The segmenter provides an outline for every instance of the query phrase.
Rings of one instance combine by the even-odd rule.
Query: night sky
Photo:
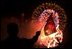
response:
[[[65,11],[67,15],[67,24],[66,29],[69,35],[68,34],[69,38],[69,39],[65,46],[66,47],[70,48],[71,47],[72,49],[71,44],[72,46],[72,30],[71,32],[72,28],[72,9],[71,5],[72,7],[72,2],[69,0],[26,0],[22,1],[0,1],[0,16],[1,18],[6,17],[10,16],[8,17],[13,16],[14,16],[18,18],[20,18],[18,17],[22,14],[20,13],[25,13],[24,19],[26,20],[31,18],[32,14],[34,10],[35,8],[36,10],[36,7],[43,3],[48,2],[54,2],[62,7]],[[67,36],[67,35],[66,34],[66,36]]]

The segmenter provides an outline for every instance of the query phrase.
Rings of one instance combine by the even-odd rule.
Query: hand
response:
[[[36,34],[32,39],[32,41],[36,42],[40,34],[40,31],[37,31]]]
[[[39,36],[40,35],[40,31],[37,31],[36,34],[36,36]]]

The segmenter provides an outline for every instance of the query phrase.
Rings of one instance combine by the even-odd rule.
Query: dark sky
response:
[[[68,11],[70,12],[71,6],[71,1],[67,0],[68,1],[64,0],[25,0],[21,1],[1,1],[1,2],[0,6],[1,4],[0,11],[1,9],[0,13],[1,11],[2,15],[7,14],[5,15],[13,14],[17,14],[17,15],[22,12],[23,12],[27,15],[25,16],[28,17],[30,17],[33,11],[38,5],[43,3],[44,2],[54,2],[58,4]],[[29,15],[30,16],[28,16],[28,15]]]

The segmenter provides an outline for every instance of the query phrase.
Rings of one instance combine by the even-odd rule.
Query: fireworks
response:
[[[33,13],[32,17],[33,17],[37,20],[41,22],[43,22],[43,26],[40,31],[41,31],[41,33],[39,37],[37,42],[40,43],[37,45],[42,46],[43,45],[48,48],[52,48],[58,46],[58,43],[61,43],[63,40],[63,31],[65,27],[66,23],[65,24],[66,20],[66,16],[64,10],[59,6],[54,3],[55,4],[51,3],[45,3],[44,5],[44,3],[38,7],[37,6],[37,10],[36,8],[35,11]]]

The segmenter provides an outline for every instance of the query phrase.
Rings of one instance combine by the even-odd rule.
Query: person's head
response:
[[[7,25],[7,31],[10,36],[16,36],[19,30],[18,29],[18,25],[14,23],[11,23]]]

